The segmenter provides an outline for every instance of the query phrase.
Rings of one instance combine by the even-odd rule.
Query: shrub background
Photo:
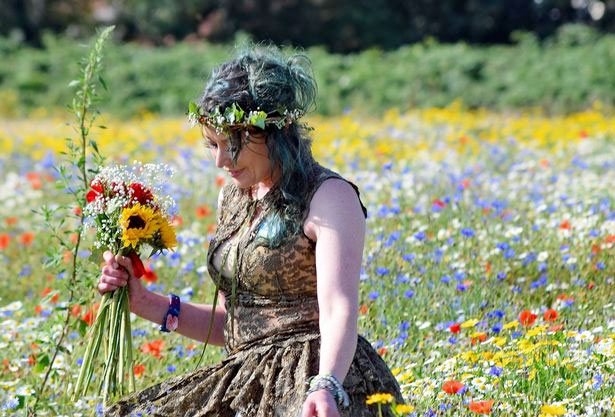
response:
[[[516,43],[512,45],[479,46],[463,43],[445,44],[429,40],[388,51],[375,48],[352,54],[335,54],[318,47],[308,48],[306,52],[312,60],[319,88],[318,113],[326,115],[338,114],[350,109],[380,113],[391,106],[404,110],[417,107],[445,106],[458,99],[470,108],[485,107],[502,110],[537,106],[548,113],[566,113],[588,108],[599,100],[607,109],[615,106],[615,34],[601,34],[586,26],[568,25],[560,28],[556,34],[542,41],[532,34],[519,32],[514,35]],[[133,116],[144,111],[174,115],[185,112],[188,101],[197,97],[212,68],[229,56],[230,44],[211,44],[199,41],[179,43],[171,47],[146,47],[133,43],[109,45],[107,52],[108,65],[103,74],[107,84],[114,87],[102,109],[122,117]],[[25,116],[39,107],[53,113],[69,102],[71,91],[67,86],[77,73],[76,63],[85,49],[73,40],[48,34],[43,39],[44,49],[29,47],[12,38],[0,38],[0,114],[7,116]]]

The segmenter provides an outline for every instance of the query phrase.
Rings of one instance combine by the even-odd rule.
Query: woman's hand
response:
[[[128,284],[129,288],[129,296],[131,302],[141,296],[145,290],[140,280],[134,277],[133,267],[130,258],[119,255],[115,256],[109,251],[105,251],[103,257],[106,263],[102,268],[102,272],[98,284],[98,290],[101,295],[107,292],[115,290]]]
[[[308,395],[303,405],[301,417],[339,417],[340,415],[336,403],[332,394],[325,390],[321,389]]]

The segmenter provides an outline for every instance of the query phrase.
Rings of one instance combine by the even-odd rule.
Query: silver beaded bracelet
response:
[[[330,392],[333,396],[339,408],[347,408],[350,402],[349,397],[342,385],[336,377],[329,373],[330,374],[320,374],[313,377],[308,380],[309,386],[306,396],[321,389],[324,389]]]

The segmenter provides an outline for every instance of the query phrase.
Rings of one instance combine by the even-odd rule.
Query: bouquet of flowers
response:
[[[140,278],[144,273],[144,267],[139,255],[149,248],[149,256],[177,246],[175,231],[170,222],[170,217],[176,206],[172,198],[164,193],[165,183],[173,171],[165,165],[135,163],[130,166],[113,166],[105,168],[92,180],[86,197],[87,203],[83,213],[87,216],[87,225],[96,229],[95,248],[108,250],[131,259],[135,277]],[[76,385],[73,394],[74,399],[86,393],[90,383],[101,344],[104,346],[104,366],[98,390],[99,396],[102,390],[104,404],[113,394],[123,395],[134,391],[134,381],[128,285],[103,295],[96,318],[88,334],[89,339]],[[125,372],[130,374],[126,385]]]

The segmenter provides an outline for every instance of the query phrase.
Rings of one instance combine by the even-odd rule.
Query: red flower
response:
[[[154,341],[146,343],[143,344],[140,349],[143,353],[149,353],[155,357],[157,358],[161,358],[161,352],[164,347],[164,341],[161,339],[159,339]]]
[[[153,196],[151,191],[139,183],[134,183],[129,186],[132,191],[132,200],[137,200],[140,204],[144,205],[153,200]]]
[[[94,322],[96,318],[97,311],[99,307],[100,303],[95,303],[93,307],[89,308],[85,315],[82,318],[83,322],[84,320],[88,326],[91,326]]]
[[[151,283],[156,282],[157,280],[157,274],[152,270],[148,267],[145,267],[144,270],[143,278],[146,282]]]
[[[30,246],[34,240],[35,236],[36,235],[32,232],[24,232],[20,237],[20,243],[24,245],[25,246]]]
[[[461,328],[459,323],[452,324],[454,325],[449,326],[449,330],[453,333],[457,333],[459,332]]]
[[[475,401],[470,402],[469,407],[469,409],[475,413],[480,414],[490,414],[492,410],[492,407],[494,403],[494,400],[490,400],[486,401],[481,401],[473,402]]]
[[[86,194],[86,201],[89,203],[93,201],[101,195],[103,194],[104,190],[102,184],[98,183],[92,184],[94,183],[90,183],[91,190]]]
[[[133,367],[133,371],[136,377],[140,377],[144,374],[145,370],[145,366],[142,364],[138,364]]]
[[[454,380],[451,380],[444,382],[442,386],[442,390],[449,394],[455,394],[461,390],[464,386],[461,382]]]
[[[567,220],[565,220],[561,222],[560,227],[562,229],[569,230],[571,229],[571,225],[569,221]]]
[[[433,205],[436,206],[440,208],[444,208],[446,205],[446,203],[439,199],[435,199],[434,201],[433,199]]]
[[[557,319],[558,315],[555,309],[549,309],[544,313],[543,318],[546,321],[554,321]]]
[[[10,235],[3,233],[4,234],[0,234],[0,250],[3,250],[7,248],[10,242]]]
[[[525,311],[522,311],[519,317],[519,319],[520,323],[524,326],[530,326],[533,324],[537,317],[537,315],[528,310],[523,310]]]
[[[196,216],[199,218],[201,218],[209,216],[212,212],[212,210],[207,205],[203,205],[196,208]]]

